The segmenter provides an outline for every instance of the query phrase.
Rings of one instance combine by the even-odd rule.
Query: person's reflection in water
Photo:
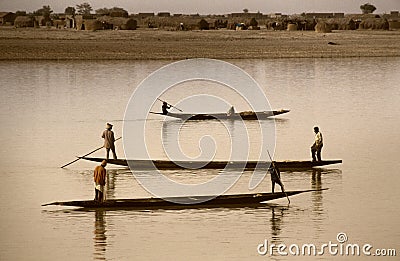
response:
[[[106,225],[105,218],[106,211],[100,210],[96,210],[95,214],[94,235],[93,239],[94,243],[94,259],[97,260],[106,260],[105,256],[107,243],[106,229]]]
[[[322,170],[317,168],[314,168],[312,171],[312,179],[311,181],[312,189],[320,189],[322,188],[321,181],[321,176]]]
[[[314,191],[312,193],[313,211],[314,212],[319,214],[323,214],[323,205],[322,201],[323,197],[323,191]],[[311,188],[316,190],[320,190],[322,187],[321,176],[322,170],[315,167],[312,171]]]
[[[281,233],[282,228],[281,228],[283,220],[284,212],[285,208],[274,206],[270,206],[272,213],[271,220],[270,218],[271,228],[271,232],[272,236],[271,243],[277,244],[281,243],[280,235]]]

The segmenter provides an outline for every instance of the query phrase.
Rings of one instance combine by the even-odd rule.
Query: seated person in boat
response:
[[[229,110],[227,112],[227,116],[230,116],[234,114],[235,112],[234,106],[231,106]]]
[[[272,193],[274,193],[275,183],[276,183],[281,186],[281,191],[284,192],[284,186],[282,182],[281,181],[280,176],[280,172],[278,168],[272,163],[268,170],[270,172],[272,185]]]
[[[163,102],[162,109],[162,111],[163,115],[167,115],[168,113],[168,109],[172,108],[171,107],[167,102]]]
[[[323,145],[323,140],[321,132],[319,131],[319,127],[314,127],[315,136],[315,140],[312,146],[311,147],[312,160],[314,161],[319,160],[317,161],[321,161],[321,153]]]

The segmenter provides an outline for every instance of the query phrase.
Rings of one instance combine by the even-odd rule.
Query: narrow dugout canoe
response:
[[[244,165],[246,170],[253,170],[256,168],[267,168],[270,164],[270,162],[247,161],[248,162],[238,161],[214,161],[210,162],[200,161],[180,161],[152,160],[153,161],[145,160],[136,160],[116,159],[118,160],[108,159],[108,164],[123,166],[128,166],[128,160],[130,165],[135,167],[135,169],[151,169],[155,167],[160,170],[168,170],[191,169],[222,169],[226,168],[235,169],[242,169]],[[293,170],[310,169],[314,167],[342,163],[342,160],[324,160],[322,161],[275,161],[275,165],[281,170]],[[81,159],[97,162],[102,162],[105,158],[79,157]]]
[[[221,195],[216,197],[212,196],[198,196],[178,197],[162,199],[163,198],[148,198],[126,199],[111,199],[101,203],[91,200],[74,201],[54,202],[41,205],[43,206],[48,206],[53,205],[78,207],[86,209],[140,209],[144,210],[149,209],[172,209],[195,208],[231,207],[261,206],[261,202],[263,202],[286,197],[308,192],[327,190],[326,189],[312,190],[287,191],[286,194],[281,192],[273,193],[240,194],[232,195]],[[197,200],[200,203],[196,203]]]
[[[261,120],[265,119],[282,114],[290,112],[291,111],[282,109],[280,110],[267,111],[255,112],[244,112],[234,113],[230,115],[226,113],[221,113],[201,114],[179,113],[167,112],[169,113],[165,115],[160,112],[149,112],[153,114],[162,115],[177,118],[184,120],[202,120],[225,119],[230,119],[257,120]]]

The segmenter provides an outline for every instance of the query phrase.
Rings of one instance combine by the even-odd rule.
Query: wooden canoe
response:
[[[244,112],[234,113],[230,115],[226,113],[199,114],[181,113],[177,113],[169,112],[165,115],[160,112],[149,112],[154,114],[167,116],[184,120],[201,120],[224,119],[229,119],[236,120],[234,119],[253,120],[261,120],[289,112],[291,110],[286,110],[282,109],[282,110],[267,111],[257,112]]]
[[[270,162],[246,161],[248,162],[238,161],[214,161],[210,162],[198,161],[181,161],[153,160],[136,160],[116,159],[118,160],[108,159],[108,164],[123,166],[128,166],[128,160],[130,165],[135,167],[135,169],[151,169],[155,167],[160,170],[168,170],[191,169],[222,169],[226,168],[235,169],[241,169],[244,165],[246,170],[253,170],[256,168],[269,168]],[[322,161],[275,161],[275,165],[281,170],[293,170],[310,169],[314,167],[342,163],[342,160],[324,160]],[[82,159],[97,162],[102,162],[105,158],[79,157]]]
[[[286,194],[281,192],[273,193],[240,194],[232,195],[221,195],[216,197],[212,196],[200,196],[180,197],[168,198],[164,199],[160,198],[148,198],[126,199],[109,199],[102,203],[97,202],[93,200],[74,201],[54,202],[41,205],[44,206],[56,205],[63,206],[70,206],[88,209],[139,209],[143,210],[152,209],[172,209],[195,208],[236,207],[240,207],[261,206],[261,202],[263,202],[286,197],[308,192],[326,190],[324,189],[317,190],[308,190],[286,191]],[[197,200],[200,203],[196,203]]]

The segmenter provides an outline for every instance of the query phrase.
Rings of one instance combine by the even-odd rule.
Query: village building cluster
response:
[[[135,14],[121,13],[108,15],[96,14],[53,14],[46,16],[27,14],[21,14],[10,12],[0,12],[0,26],[12,26],[17,28],[28,27],[51,27],[59,29],[90,30],[90,31],[103,30],[135,30],[139,28],[145,28],[167,30],[214,30],[218,29],[245,30],[259,30],[261,29],[294,31],[299,30],[314,30],[320,32],[330,32],[333,30],[353,30],[362,29],[385,30],[396,30],[400,29],[400,18],[399,11],[392,11],[388,14],[355,14],[333,13],[304,13],[297,15],[287,15],[279,13],[267,14],[246,12],[223,15],[176,14],[172,14],[168,12],[150,13],[139,13]]]

